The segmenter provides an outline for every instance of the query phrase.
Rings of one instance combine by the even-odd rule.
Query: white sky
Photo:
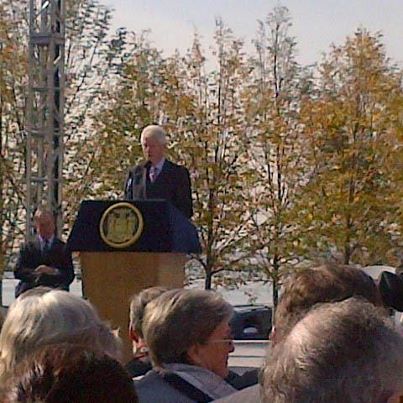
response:
[[[150,41],[158,48],[164,50],[165,55],[169,55],[177,48],[182,52],[190,47],[195,29],[201,34],[204,46],[208,47],[213,41],[213,34],[216,17],[221,17],[226,25],[232,29],[236,37],[244,39],[247,48],[251,48],[251,40],[255,35],[258,19],[264,20],[273,7],[280,4],[288,7],[293,22],[292,33],[296,38],[298,46],[298,61],[303,64],[310,64],[319,60],[322,52],[328,51],[331,43],[340,44],[359,27],[364,27],[373,32],[379,31],[383,33],[388,57],[403,67],[403,0],[284,0],[280,2],[275,0],[133,0],[99,0],[104,4],[115,9],[113,24],[114,29],[123,26],[131,30],[138,32],[144,29],[151,29]]]

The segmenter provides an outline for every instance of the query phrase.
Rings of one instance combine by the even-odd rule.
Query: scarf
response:
[[[215,400],[229,395],[238,391],[234,388],[218,375],[204,368],[198,366],[179,363],[172,363],[170,364],[164,364],[164,368],[174,373],[195,387],[208,395]]]

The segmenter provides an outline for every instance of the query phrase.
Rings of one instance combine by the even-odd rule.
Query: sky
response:
[[[114,9],[113,28],[125,27],[136,32],[146,29],[152,30],[149,37],[153,44],[167,56],[177,49],[182,53],[190,47],[195,29],[202,37],[202,42],[206,49],[213,43],[213,34],[216,18],[221,17],[226,25],[232,29],[236,37],[243,39],[247,50],[252,48],[251,41],[254,37],[257,29],[257,20],[264,20],[268,13],[277,5],[283,5],[289,9],[293,25],[290,33],[296,38],[298,51],[297,60],[304,65],[311,64],[319,61],[323,53],[328,51],[332,43],[339,45],[360,26],[374,32],[381,31],[384,37],[383,42],[386,46],[387,56],[399,65],[403,67],[403,0],[281,0],[200,0],[99,0],[104,4]]]

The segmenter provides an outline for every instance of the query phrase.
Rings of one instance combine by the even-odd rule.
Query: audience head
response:
[[[385,311],[361,299],[351,298],[341,302],[322,304],[312,309],[290,332],[285,339],[274,347],[263,371],[262,382],[263,402],[305,402],[325,403],[330,402],[367,402],[380,403],[388,402],[393,395],[403,393],[403,339],[397,332],[385,314]]]
[[[347,266],[331,265],[323,265],[318,267],[299,270],[293,273],[283,284],[281,297],[275,313],[275,328],[272,338],[273,343],[279,342],[306,313],[317,303],[334,302],[341,301],[351,297],[360,297],[376,305],[382,305],[381,297],[375,283],[372,278],[361,270]]]
[[[109,356],[98,351],[90,350],[86,347],[68,344],[45,346],[27,357],[16,366],[6,384],[2,401],[6,403],[23,402],[64,403],[86,403],[99,402],[118,403],[122,402],[133,403],[138,401],[132,380],[120,363]]]
[[[141,143],[145,159],[152,162],[153,164],[157,164],[165,155],[166,147],[166,136],[165,132],[163,128],[157,125],[149,125],[142,130],[141,137]]]
[[[228,354],[234,350],[229,322],[233,313],[232,307],[218,294],[212,291],[179,289],[168,291],[150,302],[146,308],[143,324],[143,330],[146,342],[150,350],[150,355],[154,365],[163,367],[164,364],[175,363],[191,364],[205,368],[224,378],[228,375]]]
[[[139,344],[144,344],[144,336],[142,328],[143,320],[146,307],[148,303],[161,295],[169,289],[165,287],[151,287],[141,291],[140,293],[133,296],[130,305],[130,314],[129,335],[133,342],[134,353],[136,353],[136,350]]]
[[[90,346],[115,358],[120,358],[120,342],[118,338],[100,318],[90,303],[76,296],[65,291],[39,287],[28,291],[15,300],[8,310],[0,336],[0,376],[4,376],[8,372],[26,356],[39,347],[51,344],[62,343],[71,343]]]

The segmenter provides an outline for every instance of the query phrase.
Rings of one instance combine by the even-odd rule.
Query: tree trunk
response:
[[[350,245],[347,243],[346,242],[344,249],[344,255],[343,260],[345,265],[349,265],[350,263],[351,254]]]
[[[351,244],[351,225],[349,221],[348,219],[347,223],[346,232],[347,230],[346,237],[344,244],[344,248],[343,259],[345,265],[349,265],[350,263],[352,251]]]
[[[277,277],[275,280],[274,278],[272,284],[273,288],[272,292],[273,296],[273,310],[277,307],[278,303],[278,282]]]
[[[212,280],[212,276],[213,274],[211,270],[209,269],[210,270],[206,270],[205,285],[205,290],[211,290]]]
[[[274,255],[273,260],[273,267],[272,282],[272,286],[273,306],[273,313],[278,304],[278,299],[279,295],[278,291],[279,283],[279,271],[280,265],[279,260],[280,260],[278,255]]]

